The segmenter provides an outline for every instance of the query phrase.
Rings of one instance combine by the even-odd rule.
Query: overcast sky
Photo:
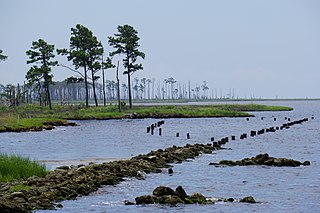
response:
[[[264,1],[250,0],[223,0],[219,1],[209,0],[112,0],[94,0],[90,1],[78,0],[56,0],[52,1],[40,0],[0,0],[0,22],[1,32],[0,47],[9,58],[5,61],[0,61],[0,83],[23,83],[25,75],[30,66],[26,64],[27,58],[25,53],[31,46],[31,42],[41,38],[58,48],[69,47],[70,29],[79,23],[89,28],[103,42],[106,52],[112,50],[107,43],[107,37],[114,34],[118,25],[128,24],[133,26],[138,32],[140,37],[140,50],[146,53],[146,57],[143,62],[144,70],[135,73],[133,77],[145,77],[160,80],[171,77],[178,81],[187,83],[190,79],[193,87],[207,80],[210,90],[217,88],[220,94],[220,88],[225,95],[231,88],[235,88],[235,96],[246,97],[252,96],[267,98],[320,97],[320,0],[268,0]],[[73,74],[69,71],[60,67],[53,68],[54,80],[59,81]],[[114,79],[114,71],[109,70],[107,74],[109,79]],[[66,64],[61,56],[56,59]],[[122,75],[122,82],[127,79]]]

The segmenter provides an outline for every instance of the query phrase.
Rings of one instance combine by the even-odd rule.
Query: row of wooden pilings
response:
[[[151,133],[149,134],[154,135],[156,128],[159,127],[158,130],[159,136],[162,136],[162,130],[161,126],[166,122],[163,120],[157,122],[153,124],[151,124],[151,125],[147,127],[147,133]],[[190,139],[190,133],[187,133],[186,135],[187,139]],[[180,137],[180,133],[178,133],[180,132],[176,133],[176,137]]]
[[[155,123],[154,123],[147,127],[147,133],[151,133],[151,135],[154,135],[154,132],[157,127],[159,127],[159,133],[160,137],[162,134],[162,130],[161,126],[166,122],[163,120],[162,120],[160,121],[159,121]]]
[[[309,120],[308,118],[304,118],[302,119],[290,122],[285,123],[280,126],[266,128],[255,131],[255,130],[250,131],[250,136],[253,137],[270,132],[275,132],[279,130],[287,129],[294,125],[299,124],[301,124]],[[211,137],[211,142],[212,142],[214,147],[221,147],[219,146],[226,144],[228,141],[229,143],[229,137],[224,137],[217,141],[215,141],[214,137]],[[248,138],[248,134],[246,133],[244,133],[239,136],[240,140],[242,140]],[[236,135],[235,137],[234,135],[230,137],[231,139],[232,140],[236,140]],[[285,120],[290,121],[290,118],[285,118]],[[313,115],[310,119],[314,119]],[[276,120],[275,118],[274,120]]]

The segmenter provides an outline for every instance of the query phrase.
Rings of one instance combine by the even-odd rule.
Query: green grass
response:
[[[260,111],[284,111],[293,110],[289,107],[277,106],[270,106],[254,104],[214,104],[210,105],[170,105],[148,106],[134,106],[133,109],[124,108],[122,112],[118,111],[117,106],[110,106],[90,107],[86,108],[81,105],[70,105],[64,106],[54,105],[52,110],[35,105],[25,105],[17,107],[0,107],[0,132],[9,131],[24,131],[32,129],[43,129],[43,123],[47,121],[73,119],[77,120],[86,119],[115,119],[126,118],[127,115],[134,114],[139,118],[148,117],[154,117],[158,118],[163,117],[236,117],[253,116],[247,112]]]
[[[43,123],[52,121],[63,121],[63,119],[56,118],[50,117],[44,117],[24,118],[20,118],[20,116],[11,117],[5,116],[1,116],[0,119],[0,132],[10,131],[12,132],[16,132],[32,130],[39,130],[43,129],[44,125]]]
[[[48,173],[46,169],[44,164],[40,164],[28,158],[26,158],[15,155],[0,154],[0,182],[5,182],[12,181],[18,179],[26,179],[32,176],[36,176],[41,177],[45,176]]]

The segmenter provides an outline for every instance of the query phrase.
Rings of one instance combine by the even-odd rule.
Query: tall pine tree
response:
[[[33,41],[32,44],[31,50],[26,51],[26,54],[30,57],[26,64],[39,64],[42,66],[33,65],[29,70],[27,73],[26,77],[30,84],[34,83],[39,82],[43,79],[43,86],[45,90],[45,98],[46,102],[49,106],[50,109],[52,109],[49,86],[52,82],[53,75],[51,73],[51,67],[56,66],[58,62],[51,60],[56,56],[53,54],[54,50],[54,45],[51,45],[42,39],[37,40],[39,41]]]
[[[118,33],[114,34],[114,38],[112,35],[108,37],[110,46],[112,46],[116,50],[110,53],[111,57],[118,54],[123,54],[124,56],[123,62],[126,69],[126,71],[122,74],[127,75],[128,81],[128,91],[129,103],[129,107],[132,108],[131,82],[131,78],[130,78],[133,73],[139,70],[142,70],[143,68],[142,64],[135,63],[140,56],[143,60],[145,58],[145,54],[137,49],[141,46],[137,42],[141,39],[138,37],[138,33],[132,26],[128,25],[124,25],[122,26],[118,26],[117,31],[118,29]]]

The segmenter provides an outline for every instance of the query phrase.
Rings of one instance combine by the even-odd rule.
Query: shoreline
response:
[[[1,114],[0,123],[0,132],[19,132],[34,131],[51,130],[56,126],[76,126],[76,123],[67,121],[68,120],[105,120],[128,119],[140,119],[153,118],[157,119],[174,118],[186,118],[235,117],[254,117],[254,115],[247,112],[268,111],[290,111],[294,108],[279,106],[270,106],[255,104],[226,104],[224,105],[187,105],[189,106],[175,105],[147,106],[136,106],[131,109],[124,109],[123,111],[119,112],[116,106],[100,107],[95,107],[83,108],[79,106],[56,106],[52,111],[33,105],[29,105],[12,108],[5,108]]]

